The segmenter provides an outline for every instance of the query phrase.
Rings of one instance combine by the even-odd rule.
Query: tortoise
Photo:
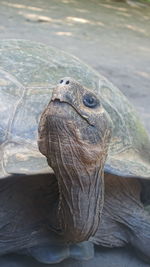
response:
[[[117,247],[132,246],[144,260],[150,261],[150,216],[148,212],[149,198],[150,162],[150,140],[134,109],[123,94],[105,78],[75,57],[57,49],[40,44],[23,40],[5,40],[0,42],[0,145],[1,160],[0,165],[1,189],[0,197],[1,201],[0,212],[0,232],[1,236],[0,249],[1,255],[13,252],[29,254],[39,261],[45,263],[57,263],[69,257],[80,260],[93,258],[95,245],[102,247]]]

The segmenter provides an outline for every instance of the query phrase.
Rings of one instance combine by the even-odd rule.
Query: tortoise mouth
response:
[[[55,103],[53,104],[58,106],[62,104],[65,104],[71,107],[80,117],[81,118],[89,124],[87,125],[93,126],[94,128],[94,126],[90,121],[88,117],[88,116],[85,115],[80,112],[75,106],[68,102],[64,100],[60,100],[62,99],[56,97],[55,99],[52,99],[50,103]]]

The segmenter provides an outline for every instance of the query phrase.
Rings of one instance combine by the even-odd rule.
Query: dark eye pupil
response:
[[[91,105],[94,101],[93,97],[90,97],[88,100],[88,101]]]
[[[83,101],[84,105],[88,107],[92,108],[96,107],[99,103],[98,99],[93,95],[91,94],[86,94],[85,96],[84,94]]]

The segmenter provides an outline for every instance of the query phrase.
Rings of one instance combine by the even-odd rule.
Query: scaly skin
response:
[[[38,141],[40,152],[47,157],[48,164],[53,168],[57,179],[59,191],[59,204],[57,212],[60,227],[62,231],[65,241],[73,243],[79,242],[90,239],[95,243],[103,246],[114,247],[122,246],[129,244],[142,253],[150,260],[150,216],[146,213],[140,200],[141,187],[137,179],[127,179],[107,174],[105,174],[105,198],[104,195],[104,166],[107,155],[111,135],[112,125],[109,117],[107,113],[101,105],[98,98],[89,90],[83,87],[71,78],[64,78],[54,90],[51,101],[41,116],[39,127],[39,141]],[[95,105],[91,106],[94,97]]]
[[[48,163],[53,169],[57,178],[59,190],[59,201],[58,216],[61,228],[64,234],[66,241],[74,243],[86,240],[95,233],[98,227],[103,206],[104,187],[103,184],[104,166],[111,134],[111,122],[109,117],[99,102],[98,103],[93,112],[83,104],[83,95],[90,94],[97,100],[96,96],[91,92],[83,87],[74,80],[69,80],[69,86],[67,83],[67,78],[65,83],[60,83],[53,91],[52,99],[47,108],[42,115],[39,128],[39,150],[47,157]]]
[[[111,174],[105,174],[105,196],[104,205],[101,223],[98,230],[95,235],[91,239],[94,243],[102,246],[111,247],[121,247],[127,245],[131,245],[138,253],[145,260],[150,261],[150,217],[149,213],[145,211],[144,207],[140,199],[141,187],[140,182],[136,179],[128,179],[120,177],[114,176]]]
[[[19,251],[24,253],[24,249],[35,258],[43,262],[54,262],[61,261],[68,256],[66,252],[67,247],[62,236],[53,232],[54,228],[57,229],[58,225],[58,219],[55,212],[58,208],[58,187],[55,175],[38,175],[19,177],[18,176],[1,181],[1,187],[2,191],[0,195],[1,206],[0,211],[1,218],[0,225],[0,234],[1,238],[0,247],[0,255]],[[150,224],[148,214],[144,211],[142,203],[140,203],[140,183],[135,179],[125,179],[106,174],[104,175],[105,184],[105,201],[100,224],[94,236],[89,239],[94,243],[106,247],[116,247],[125,246],[132,242],[132,244],[138,251],[139,257],[139,250],[143,250],[141,254],[144,260],[148,259]],[[81,245],[75,249],[74,258],[77,253],[79,260],[79,252],[83,260],[86,255],[81,251]],[[91,252],[89,247],[88,257]],[[49,248],[46,253],[45,248]]]

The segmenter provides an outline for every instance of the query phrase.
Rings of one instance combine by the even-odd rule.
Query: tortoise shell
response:
[[[50,100],[52,91],[55,86],[62,76],[71,76],[82,84],[95,92],[99,96],[100,100],[112,119],[114,128],[107,159],[104,171],[125,177],[134,177],[150,179],[150,140],[134,109],[123,94],[105,78],[75,57],[55,48],[32,42],[23,40],[5,40],[0,42],[0,137],[0,153],[1,157],[0,168],[0,178],[8,177],[11,173],[18,173],[31,174],[52,172],[45,159],[38,150],[37,143],[37,131],[39,119],[42,112]]]

